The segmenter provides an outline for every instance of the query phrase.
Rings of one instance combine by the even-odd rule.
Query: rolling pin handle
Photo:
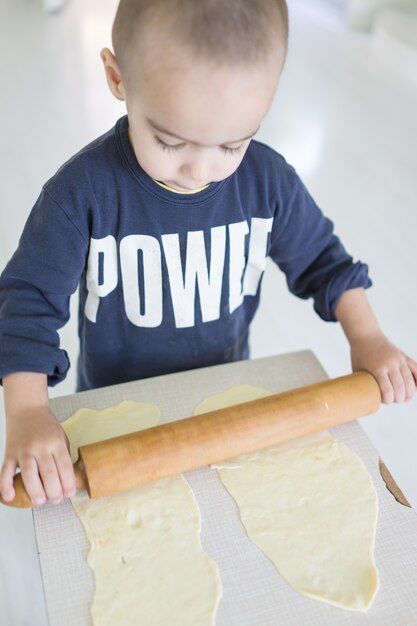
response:
[[[4,501],[0,494],[0,502],[8,506],[18,508],[32,508],[34,505],[28,495],[24,486],[21,473],[18,473],[14,478],[13,486],[15,491],[15,497],[10,501]]]
[[[1,503],[7,506],[18,508],[32,508],[36,506],[32,501],[26,491],[22,478],[21,473],[18,473],[14,478],[13,486],[15,491],[15,497],[10,501],[4,501],[0,494],[0,503]],[[76,481],[76,485],[77,489],[83,489],[87,488],[87,483],[85,475],[84,465],[81,461],[77,461],[74,465],[74,470]]]

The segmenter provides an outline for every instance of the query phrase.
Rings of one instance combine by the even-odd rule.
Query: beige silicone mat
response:
[[[235,505],[218,479],[215,471],[206,467],[186,474],[200,507],[202,516],[202,543],[204,548],[218,563],[224,593],[216,617],[216,626],[275,626],[279,625],[308,626],[368,625],[381,626],[417,626],[417,517],[414,511],[398,503],[386,489],[378,470],[378,456],[358,423],[354,422],[332,429],[333,433],[361,456],[374,480],[379,499],[379,514],[376,543],[376,558],[381,580],[380,590],[370,610],[365,614],[343,610],[298,594],[283,580],[267,558],[247,537],[239,519]],[[277,392],[313,383],[328,377],[311,351],[290,354],[202,369],[72,395],[54,400],[51,406],[61,421],[81,407],[104,408],[128,399],[157,403],[161,409],[161,422],[170,421],[191,415],[195,406],[207,396],[240,384],[263,386]],[[89,609],[93,588],[92,574],[86,562],[88,544],[81,525],[68,501],[58,506],[46,505],[34,511],[34,519],[50,626],[87,626],[91,624]],[[173,616],[171,623],[145,626],[181,626],[181,616]]]

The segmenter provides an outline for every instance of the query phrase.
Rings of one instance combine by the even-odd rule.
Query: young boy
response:
[[[29,218],[17,250],[0,279],[0,375],[3,381],[7,422],[7,444],[0,480],[0,491],[5,501],[14,498],[12,479],[18,466],[33,503],[58,502],[75,491],[73,470],[64,433],[48,406],[47,386],[63,380],[69,367],[68,355],[59,348],[57,329],[67,321],[70,294],[80,285],[79,329],[81,348],[78,366],[78,389],[85,389],[187,369],[248,358],[248,330],[258,305],[260,284],[267,255],[285,272],[290,290],[302,298],[314,297],[316,311],[325,320],[339,320],[350,343],[353,369],[367,369],[377,378],[384,402],[408,400],[414,393],[417,364],[389,342],[381,332],[363,291],[370,285],[365,264],[354,263],[333,233],[333,225],[324,217],[293,170],[278,153],[252,139],[270,107],[285,60],[287,44],[287,12],[284,0],[121,0],[113,29],[114,54],[107,48],[101,54],[111,93],[126,103],[128,115],[117,122],[114,128],[78,153],[47,182]]]

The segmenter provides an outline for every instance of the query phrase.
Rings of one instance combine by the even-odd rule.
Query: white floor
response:
[[[369,36],[346,31],[340,4],[316,0],[290,0],[291,40],[288,61],[276,101],[258,136],[284,154],[296,167],[321,207],[336,222],[337,232],[353,255],[369,263],[374,286],[368,295],[388,336],[416,359],[417,355],[417,257],[417,89],[378,64],[371,54]],[[64,160],[97,135],[107,130],[124,111],[107,91],[98,53],[109,41],[110,27],[117,0],[71,0],[62,13],[49,15],[42,12],[41,3],[34,0],[0,0],[0,50],[2,61],[1,111],[0,264],[2,268],[16,246],[20,232],[42,184]],[[310,304],[288,295],[283,277],[272,265],[265,276],[262,304],[252,332],[253,357],[308,348],[314,351],[332,377],[349,372],[348,348],[339,327],[319,321]],[[46,622],[31,514],[0,507],[0,624],[7,626],[44,626]],[[384,407],[377,415],[361,420],[367,433],[417,511],[417,399],[408,405]],[[77,349],[75,320],[61,334],[74,363]],[[73,392],[74,374],[53,393],[59,395]],[[0,410],[0,458],[4,449],[4,416]]]

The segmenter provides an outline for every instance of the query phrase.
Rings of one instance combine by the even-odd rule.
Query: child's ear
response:
[[[124,101],[125,99],[125,89],[116,58],[112,52],[107,48],[105,48],[101,51],[100,56],[103,62],[108,85],[113,95],[118,99]]]

